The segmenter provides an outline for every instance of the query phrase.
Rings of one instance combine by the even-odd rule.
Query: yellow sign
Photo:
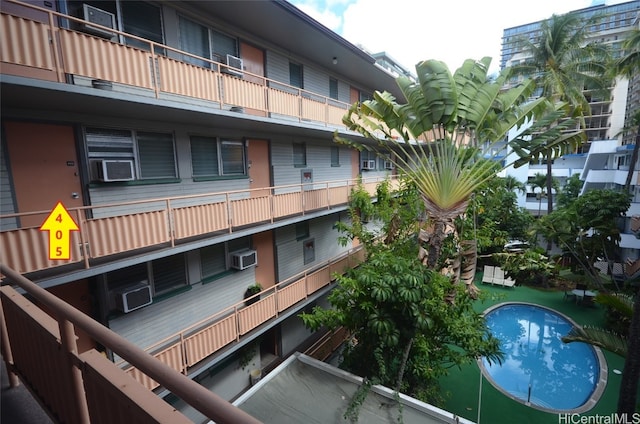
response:
[[[71,241],[70,236],[70,231],[80,231],[76,223],[61,202],[58,202],[50,214],[41,226],[39,231],[49,231],[49,260],[70,260],[70,245]]]

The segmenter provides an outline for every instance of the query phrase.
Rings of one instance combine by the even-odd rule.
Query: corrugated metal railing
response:
[[[0,261],[21,273],[26,273],[79,262],[86,268],[91,268],[91,259],[102,258],[115,254],[143,248],[172,246],[177,242],[192,237],[219,232],[229,233],[240,227],[253,224],[273,222],[284,217],[304,214],[321,209],[328,209],[346,204],[352,187],[356,184],[356,179],[315,183],[312,190],[305,190],[305,185],[301,184],[177,197],[152,199],[75,208],[69,208],[69,212],[79,226],[80,231],[71,233],[71,259],[63,261],[50,261],[48,234],[37,227],[20,228],[0,232]],[[364,187],[371,195],[375,195],[375,187],[385,177],[376,177],[363,179]],[[47,215],[49,211],[36,211],[25,213],[1,215],[0,220],[33,215]],[[271,194],[260,197],[250,197],[254,191],[268,190]],[[123,209],[140,211],[122,215],[116,214]],[[90,213],[94,218],[87,218]]]
[[[0,287],[0,326],[2,338],[2,351],[12,386],[18,385],[17,374],[25,382],[56,421],[67,423],[190,423],[186,417],[133,379],[95,350],[79,353],[76,344],[75,327],[80,328],[96,341],[112,350],[145,373],[151,379],[158,382],[210,419],[218,423],[259,423],[259,421],[143,351],[133,344],[4,265],[0,263],[0,273],[5,276],[5,280],[17,285],[56,315],[57,322],[10,286]]]
[[[281,115],[299,120],[311,121],[338,128],[345,128],[342,118],[351,104],[342,102],[255,74],[240,70],[244,78],[226,74],[227,65],[123,32],[91,23],[91,27],[103,28],[105,32],[114,34],[110,40],[60,27],[54,23],[59,21],[81,28],[89,22],[74,17],[13,0],[2,1],[48,14],[49,18],[46,23],[4,13],[0,17],[0,61],[16,66],[3,69],[3,73],[40,78],[66,83],[65,74],[107,81],[148,90],[148,95],[158,98],[175,95],[211,102],[220,109],[240,107],[258,111],[264,114]],[[147,48],[141,49],[110,41],[114,39],[136,40]],[[204,64],[196,67],[184,60]]]
[[[241,337],[269,320],[277,318],[279,314],[305,299],[312,294],[331,283],[335,274],[343,274],[346,269],[356,267],[364,258],[364,252],[360,246],[352,249],[320,266],[292,277],[249,298],[233,305],[182,330],[144,349],[175,370],[188,375],[190,368],[234,341],[239,341]],[[131,375],[147,388],[153,389],[161,384],[151,379],[136,368],[128,366],[123,360],[117,363]],[[259,299],[255,303],[247,302],[252,299]]]

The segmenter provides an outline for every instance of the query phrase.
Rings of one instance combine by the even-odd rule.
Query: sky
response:
[[[514,0],[365,0],[287,0],[291,3],[322,24],[352,43],[361,46],[370,53],[385,52],[401,65],[415,73],[415,64],[426,59],[443,60],[453,72],[468,58],[477,59],[487,56],[492,58],[490,73],[499,70],[501,40],[504,29],[549,18],[553,14],[560,14],[598,4],[618,4],[629,0],[539,0],[535,2]]]

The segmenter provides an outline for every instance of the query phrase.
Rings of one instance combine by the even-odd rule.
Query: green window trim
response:
[[[172,184],[181,183],[182,179],[180,178],[160,178],[158,179],[154,179],[134,180],[130,181],[110,182],[104,182],[94,181],[89,184],[89,188],[111,187],[118,186],[138,186],[158,184]]]

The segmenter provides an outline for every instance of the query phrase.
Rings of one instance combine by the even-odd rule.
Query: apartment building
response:
[[[250,385],[250,373],[266,372],[290,354],[318,338],[304,327],[297,314],[317,304],[324,304],[334,273],[357,263],[362,254],[355,245],[339,246],[335,223],[344,218],[349,191],[360,177],[372,194],[376,183],[395,173],[386,162],[333,142],[333,132],[356,138],[340,121],[352,102],[368,98],[374,90],[387,90],[402,99],[392,74],[376,64],[375,58],[327,29],[285,1],[27,1],[3,0],[0,27],[2,150],[0,156],[0,261],[229,401]],[[61,202],[80,230],[70,232],[70,259],[58,260],[50,248],[50,233],[39,229],[56,203]],[[179,407],[182,403],[149,378],[105,349],[105,354],[146,386]],[[79,335],[78,350],[101,349],[91,338]],[[246,289],[258,283],[263,292],[245,301]]]
[[[624,136],[622,128],[630,126],[630,119],[640,97],[640,86],[638,78],[618,78],[611,90],[611,95],[608,99],[590,98],[591,115],[586,118],[586,128],[587,142],[575,152],[561,157],[554,160],[552,173],[561,185],[571,176],[577,174],[584,183],[583,191],[593,189],[618,189],[624,186],[635,141],[633,136]],[[598,16],[598,23],[588,28],[590,40],[610,44],[616,56],[620,56],[622,42],[632,30],[640,28],[640,1],[636,0],[609,6],[603,4],[573,11],[585,19]],[[635,216],[640,214],[640,186],[638,178],[638,165],[632,179],[633,193],[632,204],[628,212],[626,222],[621,224],[622,236],[621,246],[622,250],[620,261],[636,263],[640,256],[640,241],[635,237],[638,230]],[[514,65],[526,59],[526,54],[518,44],[518,40],[523,37],[535,42],[542,21],[539,21],[503,30],[501,63],[502,67]],[[546,198],[542,200],[542,208],[540,208],[539,189],[535,190],[531,185],[527,185],[527,194],[519,194],[519,205],[528,209],[535,215],[546,212]],[[536,173],[547,175],[546,163],[531,163],[518,169],[508,168],[506,174],[514,176],[524,183],[528,183]],[[622,272],[620,266],[617,271]]]

